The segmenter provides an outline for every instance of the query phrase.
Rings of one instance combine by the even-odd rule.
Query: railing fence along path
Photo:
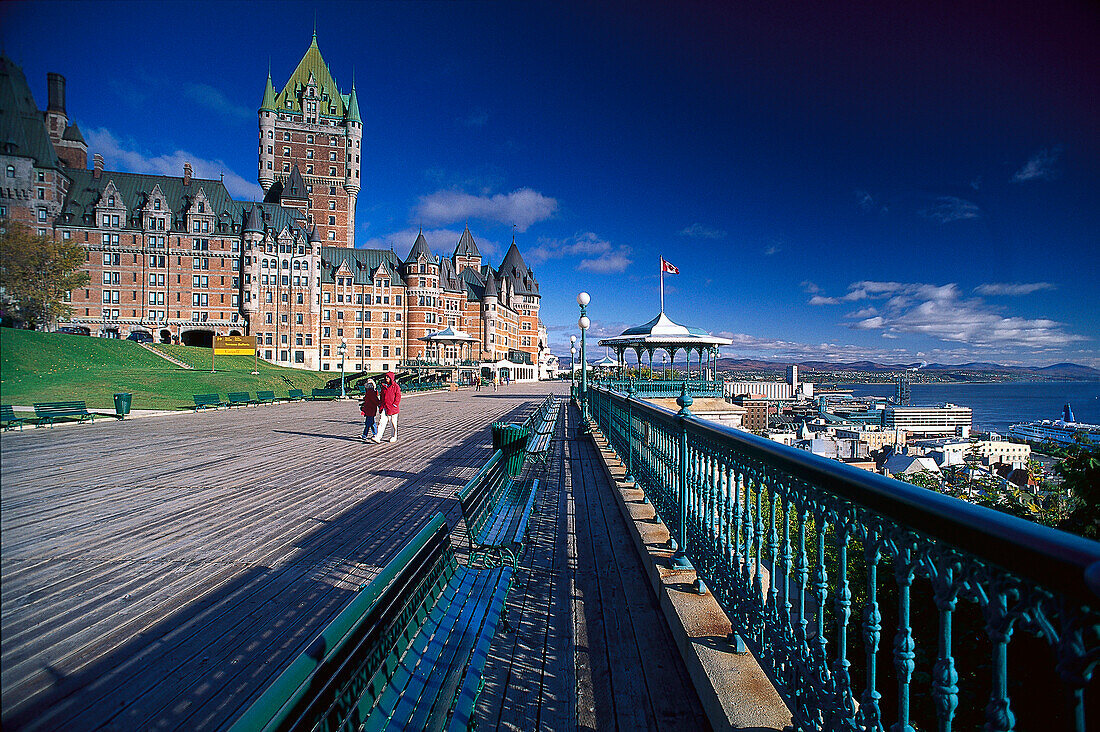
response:
[[[693,379],[651,380],[606,379],[594,381],[592,385],[604,387],[614,392],[627,393],[632,383],[636,397],[641,398],[674,398],[679,396],[684,389],[695,397],[723,397],[723,382],[719,380]]]
[[[996,731],[1016,729],[1016,712],[1036,710],[1045,727],[1086,730],[1086,706],[1095,714],[1097,684],[1089,684],[1100,653],[1100,544],[826,459],[694,417],[686,390],[678,413],[602,388],[588,389],[588,413],[671,530],[674,566],[692,567],[730,617],[735,631],[752,647],[790,705],[796,730],[906,730],[980,726]]]

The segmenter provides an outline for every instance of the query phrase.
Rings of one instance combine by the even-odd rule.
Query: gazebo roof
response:
[[[659,315],[644,324],[628,328],[618,336],[601,339],[599,345],[620,349],[631,348],[650,350],[660,350],[668,348],[698,349],[715,347],[732,344],[731,340],[711,335],[701,328],[685,326],[673,321],[662,311]]]
[[[610,356],[605,355],[605,357],[598,362],[595,363],[594,366],[604,368],[616,367],[619,365],[617,361],[610,358]]]
[[[460,330],[456,330],[450,326],[440,331],[418,338],[418,340],[445,343],[453,343],[476,342],[478,339]]]

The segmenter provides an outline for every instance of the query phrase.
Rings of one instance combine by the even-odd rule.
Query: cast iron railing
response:
[[[1062,727],[1085,731],[1086,698],[1098,695],[1090,680],[1100,652],[1100,544],[804,452],[691,416],[689,396],[678,414],[599,387],[588,389],[588,414],[668,525],[677,560],[683,553],[729,616],[735,632],[748,642],[790,705],[796,730],[876,730],[951,729],[960,713],[959,726],[980,725],[989,730],[1013,730],[1016,724],[1013,702],[1046,705],[1051,720],[1063,709]],[[1009,647],[1016,629],[1028,634],[1013,646],[1016,673],[1009,679]],[[886,663],[883,635],[892,632],[892,670]],[[1060,676],[1065,703],[1046,689]],[[911,720],[911,700],[919,700],[925,719]]]
[[[635,394],[640,398],[674,398],[680,395],[684,388],[695,397],[723,397],[723,383],[719,380],[710,380],[696,379],[650,380],[640,379],[633,381]],[[627,392],[632,380],[620,379],[601,379],[593,382],[594,385],[599,385],[616,392]]]

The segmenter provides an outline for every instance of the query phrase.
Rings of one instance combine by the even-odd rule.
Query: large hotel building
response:
[[[498,267],[484,261],[468,226],[449,257],[433,254],[421,233],[403,260],[392,251],[354,248],[355,210],[360,191],[363,125],[355,89],[341,93],[314,39],[280,91],[268,76],[258,113],[258,180],[264,192],[263,201],[234,201],[221,180],[198,179],[187,164],[177,177],[104,170],[102,157],[94,154],[90,170],[87,144],[66,113],[64,77],[49,73],[47,111],[39,110],[21,68],[0,55],[0,166],[6,175],[0,187],[0,217],[22,221],[41,234],[78,242],[85,249],[89,286],[71,293],[72,316],[67,324],[98,336],[123,337],[142,330],[158,341],[210,346],[214,335],[255,335],[260,357],[274,363],[315,370],[340,370],[340,344],[344,345],[347,370],[390,370],[410,362],[460,361],[507,369],[513,379],[538,378],[548,359],[546,331],[540,319],[540,286],[513,241]],[[450,328],[459,337],[432,346],[421,338]]]

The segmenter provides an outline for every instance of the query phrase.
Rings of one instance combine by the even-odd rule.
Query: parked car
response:
[[[127,337],[127,339],[138,343],[153,343],[153,338],[149,333],[141,331],[132,331]]]

